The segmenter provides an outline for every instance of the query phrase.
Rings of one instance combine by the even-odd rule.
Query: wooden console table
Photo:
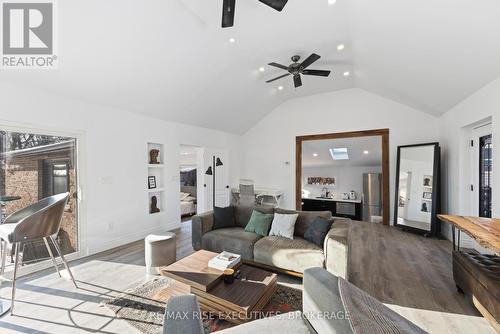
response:
[[[483,218],[462,216],[446,215],[438,215],[438,218],[451,224],[452,228],[453,248],[455,251],[455,228],[459,230],[458,237],[458,242],[457,244],[459,250],[460,248],[460,231],[462,231],[468,235],[476,241],[482,246],[492,251],[497,255],[500,255],[500,219]]]

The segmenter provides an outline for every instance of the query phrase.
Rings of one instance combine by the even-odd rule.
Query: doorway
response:
[[[470,133],[470,159],[471,163],[470,168],[470,202],[471,211],[470,215],[487,218],[491,218],[492,214],[492,176],[493,157],[492,130],[491,123],[489,122],[471,128]]]
[[[194,146],[184,145],[180,145],[180,162],[179,166],[180,180],[180,202],[181,222],[189,221],[193,215],[197,214],[198,196],[198,173],[199,169],[198,162],[198,155],[200,148]]]
[[[318,201],[305,203],[303,199],[304,188],[309,184],[322,186],[322,191],[327,188],[327,194],[313,195],[325,201],[326,205],[332,205],[331,201],[335,202],[334,207],[330,210],[337,214],[344,215],[358,219],[367,220],[363,217],[369,215],[369,220],[383,223],[385,225],[389,225],[390,216],[389,205],[390,201],[389,194],[389,129],[372,130],[301,136],[296,136],[296,209],[301,210],[306,205],[318,206]],[[310,176],[311,180],[304,179],[304,160],[311,157],[304,157],[304,152],[311,143],[327,143],[333,147],[328,147],[329,158],[333,160],[342,160],[347,161],[356,159],[362,164],[371,157],[375,156],[379,151],[380,157],[378,163],[371,163],[371,166],[358,166],[367,170],[359,175],[360,190],[352,193],[346,189],[332,196],[330,192],[335,189],[341,180],[333,175],[326,177]],[[378,143],[370,148],[360,148],[364,145],[372,145]],[[314,158],[319,157],[319,153],[314,157],[315,152],[309,152]],[[368,210],[364,210],[363,205],[369,204]],[[367,196],[363,193],[366,187]],[[351,151],[352,159],[348,157]],[[343,145],[334,145],[335,142]],[[351,195],[354,200],[350,201]],[[377,212],[376,206],[380,207]],[[368,195],[370,200],[366,201]],[[373,155],[369,156],[371,151]]]

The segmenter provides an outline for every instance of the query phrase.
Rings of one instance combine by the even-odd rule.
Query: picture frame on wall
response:
[[[431,200],[432,198],[432,192],[423,192],[423,199]]]
[[[153,189],[157,188],[156,179],[156,177],[154,176],[149,176],[148,179],[148,189]]]

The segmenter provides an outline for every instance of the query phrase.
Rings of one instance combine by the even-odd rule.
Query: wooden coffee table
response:
[[[241,272],[240,279],[235,279],[233,284],[224,284],[222,271],[208,267],[208,261],[219,254],[201,250],[160,270],[162,275],[174,279],[180,284],[188,286],[191,293],[197,296],[201,310],[228,321],[239,324],[254,319],[270,300],[277,288],[277,274],[242,263],[238,268]]]

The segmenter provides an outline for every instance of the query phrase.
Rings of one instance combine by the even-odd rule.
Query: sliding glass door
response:
[[[64,213],[61,228],[56,238],[62,250],[66,254],[77,252],[79,248],[78,233],[77,172],[77,139],[69,137],[44,135],[35,133],[0,130],[0,201],[2,212],[2,220],[10,214],[18,210],[36,202],[43,198],[65,192],[70,192],[70,199]],[[43,241],[25,244],[22,250],[22,259],[24,264],[43,260],[49,257]]]

